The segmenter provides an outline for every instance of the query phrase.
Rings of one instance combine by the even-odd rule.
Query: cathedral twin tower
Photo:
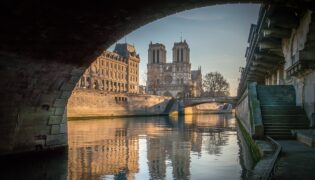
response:
[[[195,71],[191,71],[190,56],[190,50],[188,45],[185,40],[180,42],[175,42],[173,48],[173,59],[172,63],[167,63],[166,54],[166,50],[164,45],[160,43],[150,43],[148,51],[148,63],[147,90],[149,94],[163,95],[168,96],[177,97],[200,96],[201,92],[201,79],[202,77],[201,72],[201,68]]]
[[[152,41],[149,46],[148,55],[148,60],[149,64],[161,64],[166,63],[166,50],[164,45],[159,43],[152,44]],[[190,50],[188,45],[186,41],[184,39],[184,42],[174,43],[173,52],[173,62],[177,63],[182,62],[190,63],[190,57],[189,59]]]

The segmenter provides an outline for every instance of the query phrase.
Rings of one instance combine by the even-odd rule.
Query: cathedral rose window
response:
[[[171,75],[167,75],[165,78],[165,82],[169,84],[173,83],[172,82],[172,78],[173,79]]]

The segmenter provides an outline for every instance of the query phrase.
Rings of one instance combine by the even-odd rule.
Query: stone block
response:
[[[62,116],[61,115],[59,116],[50,116],[49,119],[48,123],[49,125],[60,124],[62,120]]]
[[[58,134],[56,135],[48,135],[46,140],[46,144],[47,146],[62,145],[67,145],[67,135],[65,134]]]
[[[62,123],[66,123],[67,121],[67,115],[64,115],[62,118],[61,124]]]
[[[59,108],[55,108],[55,113],[53,113],[57,116],[62,116],[64,114],[65,108],[63,107],[57,107]]]
[[[64,83],[61,88],[60,90],[65,91],[72,91],[74,88],[76,84],[74,83]]]
[[[72,92],[70,91],[63,91],[61,95],[61,98],[64,99],[68,99],[71,95]]]
[[[51,133],[52,135],[56,134],[60,134],[60,125],[52,125],[51,128]]]
[[[79,68],[73,68],[72,72],[71,70],[71,75],[78,76],[82,76],[82,75],[84,72],[86,68],[85,67],[81,67]]]
[[[68,104],[67,103],[66,99],[56,99],[53,106],[56,107],[64,107]]]
[[[41,103],[44,104],[51,104],[54,100],[54,99],[58,98],[56,96],[52,95],[44,94],[46,95],[41,95],[40,100]]]
[[[60,124],[60,133],[66,133],[67,131],[67,124],[66,123],[64,124]]]
[[[49,111],[52,115],[53,114],[55,113],[55,109],[57,109],[53,107],[49,107]],[[43,108],[42,107],[42,109],[43,109]]]
[[[71,76],[70,80],[68,81],[71,83],[76,84],[79,80],[81,76]]]

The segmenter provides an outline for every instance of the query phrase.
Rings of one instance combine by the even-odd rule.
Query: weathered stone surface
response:
[[[58,116],[50,116],[49,119],[48,124],[51,125],[56,124],[60,124],[62,120],[62,116],[60,115]]]
[[[66,133],[67,131],[67,124],[66,123],[64,124],[60,124],[60,133]]]
[[[56,134],[60,134],[60,125],[52,125],[51,128],[51,134],[54,134],[52,135]]]
[[[72,92],[70,91],[63,91],[60,98],[64,99],[68,99],[71,95]]]
[[[59,107],[54,109],[56,110],[55,111],[54,115],[58,116],[62,116],[64,114],[65,108],[63,107]]]
[[[169,97],[158,96],[150,95],[123,95],[129,100],[126,102],[116,102],[115,97],[120,96],[116,94],[108,94],[104,97],[103,91],[91,90],[81,90],[77,89],[79,90],[74,91],[73,95],[70,97],[67,108],[68,116],[72,117],[91,116],[113,116],[130,115],[159,114],[163,113],[168,103],[171,98]]]
[[[62,145],[67,144],[67,138],[66,134],[58,134],[56,135],[48,135],[46,140],[46,144],[47,146]]]
[[[63,115],[61,123],[65,123],[67,120],[67,115]]]
[[[56,107],[65,107],[67,103],[66,99],[56,99],[53,106]]]

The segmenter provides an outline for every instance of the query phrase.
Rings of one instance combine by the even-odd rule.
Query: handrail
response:
[[[261,109],[260,106],[260,101],[258,100],[257,93],[257,88],[256,90],[257,83],[255,82],[253,82],[248,85],[248,95],[249,103],[250,117],[252,128],[252,133],[254,136],[255,137],[259,138],[263,138],[264,134],[264,129],[262,119]]]
[[[263,180],[267,180],[271,179],[274,174],[273,174],[275,170],[275,164],[277,160],[282,149],[281,145],[273,139],[271,137],[267,136],[266,137],[267,139],[276,146],[276,150],[271,161],[269,166],[267,167],[269,167],[263,174],[261,178]]]

